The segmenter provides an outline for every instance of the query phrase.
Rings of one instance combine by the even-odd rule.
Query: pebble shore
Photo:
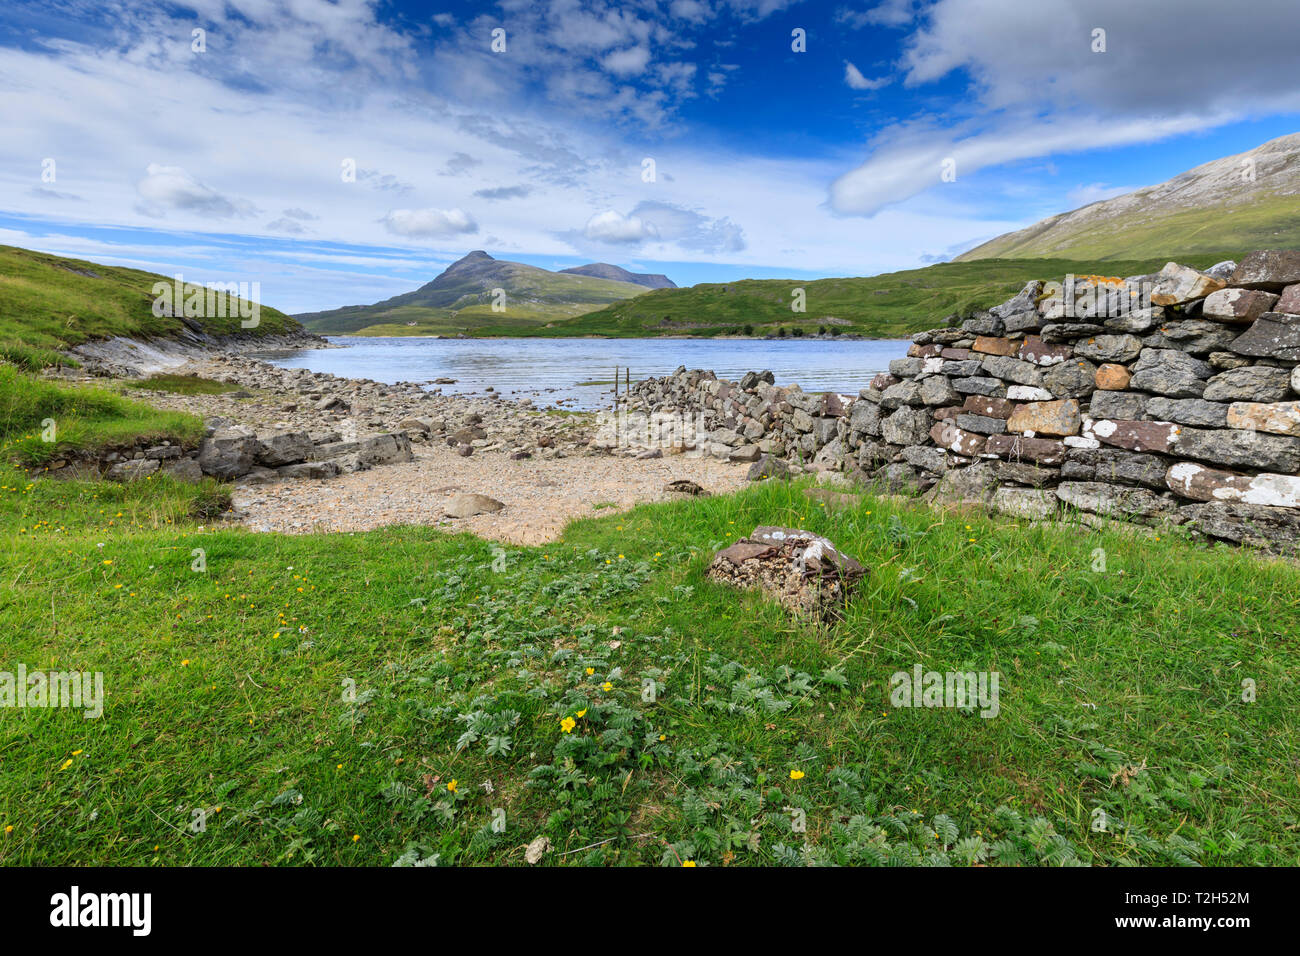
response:
[[[354,430],[358,437],[402,429],[411,436],[414,459],[331,478],[235,484],[233,520],[255,531],[292,533],[364,531],[390,525],[435,525],[453,532],[467,531],[503,543],[528,545],[557,540],[570,520],[628,510],[638,503],[682,498],[665,487],[671,481],[687,479],[716,494],[734,490],[745,483],[746,465],[681,454],[649,459],[589,445],[597,429],[594,413],[539,411],[526,402],[438,395],[412,383],[386,384],[281,368],[247,356],[219,354],[192,361],[173,371],[237,385],[240,390],[220,395],[187,396],[163,391],[138,394],[153,405],[201,414],[206,420],[259,429]],[[453,519],[443,513],[447,499],[461,491],[485,495],[505,503],[504,510]]]

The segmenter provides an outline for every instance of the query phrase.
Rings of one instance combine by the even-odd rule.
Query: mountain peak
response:
[[[563,273],[582,275],[630,283],[653,289],[676,288],[676,284],[661,274],[649,274],[633,273],[620,267],[607,263],[591,263],[581,266],[560,270]]]
[[[481,250],[474,250],[452,264],[449,269],[464,265],[487,261],[495,261],[492,256]]]

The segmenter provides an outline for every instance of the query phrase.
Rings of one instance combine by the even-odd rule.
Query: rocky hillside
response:
[[[1183,258],[1193,253],[1220,252],[1237,255],[1258,247],[1285,248],[1300,246],[1300,132],[1275,139],[1249,151],[1206,163],[1160,184],[1063,213],[982,244],[956,257],[956,261],[1002,258],[1049,257],[1085,257],[1103,261],[1161,255]]]
[[[562,273],[582,275],[636,284],[651,289],[669,289],[678,287],[666,275],[660,274],[633,273],[623,268],[606,263],[593,263],[561,270]]]
[[[432,281],[413,291],[367,306],[353,306],[296,316],[306,327],[316,332],[341,334],[418,335],[472,331],[486,327],[511,331],[567,319],[646,292],[645,286],[631,281],[618,281],[590,275],[565,273],[495,258],[482,251],[473,251],[447,268]],[[502,290],[501,311],[492,308],[498,300],[497,290]]]

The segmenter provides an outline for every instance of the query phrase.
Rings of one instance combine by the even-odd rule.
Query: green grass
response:
[[[71,368],[81,368],[80,362],[56,350],[28,346],[16,343],[0,344],[0,361],[9,363],[26,371],[35,372],[48,368],[66,367]]]
[[[950,313],[964,314],[1001,303],[1033,279],[1061,279],[1067,274],[1090,274],[1098,271],[1097,259],[1077,257],[1069,259],[992,259],[938,264],[924,268],[868,277],[814,280],[746,280],[722,284],[706,283],[682,289],[655,290],[532,334],[552,336],[599,335],[626,337],[669,335],[772,335],[781,330],[814,334],[823,326],[844,333],[893,339],[940,326]],[[1106,261],[1106,271],[1118,275],[1143,274],[1157,270],[1171,259],[1203,268],[1229,256],[1217,253],[1170,255],[1153,253],[1143,258]],[[792,289],[805,289],[806,312],[791,312]]]
[[[183,375],[158,373],[145,379],[126,381],[124,387],[139,390],[159,391],[185,395],[206,395],[223,394],[239,390],[239,386],[203,378],[196,375]]]
[[[177,335],[184,327],[181,318],[153,316],[153,287],[156,282],[172,283],[172,277],[62,257],[9,246],[0,246],[0,356],[30,368],[40,364],[71,364],[55,351],[94,339],[116,336],[143,338]],[[298,322],[277,310],[262,304],[257,327],[244,330],[236,308],[233,316],[191,319],[205,330],[216,335],[264,335],[299,331]],[[186,283],[187,294],[199,287]],[[213,277],[213,281],[228,281],[228,277]]]
[[[0,710],[0,831],[0,863],[152,865],[366,864],[522,864],[524,846],[544,835],[553,845],[541,864],[724,864],[930,862],[1297,865],[1300,787],[1295,757],[1300,571],[1290,564],[1148,532],[1036,526],[873,499],[828,514],[793,485],[767,483],[738,494],[651,506],[574,523],[559,544],[499,551],[489,542],[418,527],[359,534],[280,536],[202,526],[188,519],[197,490],[0,478],[0,625],[7,635],[6,669],[102,671],[107,698],[99,720],[70,709]],[[762,522],[796,525],[827,534],[871,569],[844,622],[832,628],[792,622],[774,605],[704,580],[709,554]],[[888,678],[919,663],[927,669],[996,670],[1001,674],[1000,716],[987,720],[958,710],[892,707]],[[1243,678],[1258,685],[1257,702],[1242,702]],[[1106,832],[1089,828],[1098,807],[1107,814]],[[1098,547],[1106,552],[1106,573],[1093,572]]]
[[[194,448],[205,430],[201,419],[187,413],[160,410],[97,387],[67,387],[40,379],[12,366],[0,363],[0,459],[33,468],[62,457],[128,447],[142,439],[154,442],[167,441]]]
[[[1160,255],[1162,250],[1181,249],[1184,255],[1168,257],[1181,262],[1189,258],[1238,259],[1251,250],[1294,248],[1300,246],[1300,195],[1270,195],[1248,203],[1170,210],[1148,207],[1139,220],[1132,216],[1113,216],[1105,220],[1076,219],[1058,228],[1055,216],[1027,229],[1001,236],[957,257],[959,262],[990,258],[1061,257],[1090,260],[1096,263]]]

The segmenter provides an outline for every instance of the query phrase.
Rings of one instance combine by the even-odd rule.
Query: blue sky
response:
[[[597,260],[668,275],[680,284],[743,278],[859,275],[922,266],[1040,218],[1148,184],[1299,129],[1300,87],[1294,80],[1300,36],[1293,0],[1252,0],[1227,10],[1216,0],[890,0],[855,3],[752,0],[603,3],[590,0],[428,4],[336,0],[203,0],[174,4],[78,0],[6,1],[0,26],[0,242],[208,281],[258,281],[265,302],[293,312],[375,301],[416,287],[472,248],[554,269]],[[493,50],[493,30],[504,30],[505,50]]]

